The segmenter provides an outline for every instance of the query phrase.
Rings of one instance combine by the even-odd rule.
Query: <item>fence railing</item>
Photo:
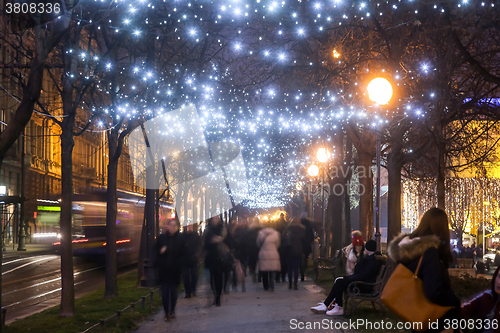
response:
[[[140,300],[133,302],[128,306],[123,309],[118,311],[114,314],[105,319],[101,320],[81,333],[87,333],[99,328],[99,332],[102,333],[104,332],[105,324],[110,321],[116,318],[116,326],[120,328],[121,322],[121,314],[128,310],[132,311],[131,312],[131,316],[134,317],[135,308],[136,304],[141,303],[142,309],[144,309],[146,304],[146,298],[149,296],[150,300],[150,306],[153,306],[153,295],[155,291],[160,290],[157,288],[150,291],[149,295],[148,295],[142,296]]]

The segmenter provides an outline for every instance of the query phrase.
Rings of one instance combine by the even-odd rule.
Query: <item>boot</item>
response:
[[[298,286],[297,282],[294,282],[294,290],[298,290]]]
[[[221,306],[221,299],[219,294],[218,296],[216,296],[215,304],[217,307]]]
[[[289,288],[291,291],[292,287],[292,281],[289,281]]]

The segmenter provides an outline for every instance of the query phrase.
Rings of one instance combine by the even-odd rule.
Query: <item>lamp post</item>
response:
[[[392,97],[393,91],[391,83],[387,79],[379,77],[371,80],[367,87],[369,98],[373,101],[379,105],[383,105],[388,103]],[[376,236],[377,249],[381,251],[380,217],[380,149],[381,151],[380,142],[380,131],[377,131],[376,135],[376,166],[377,170],[376,187],[376,210],[375,214]]]
[[[319,169],[317,165],[313,164],[309,166],[307,172],[311,177],[316,177],[319,173]],[[311,202],[311,219],[314,220],[314,195],[312,195]],[[311,186],[309,192],[311,192],[312,191]],[[324,241],[323,242],[324,244]]]
[[[322,169],[323,173],[321,179],[321,185],[322,207],[321,205],[322,211],[322,215],[323,237],[323,246],[325,249],[326,241],[326,221],[325,216],[324,193],[325,169],[323,165]],[[320,148],[317,152],[317,158],[320,163],[324,163],[328,161],[330,155],[328,149],[324,148]],[[313,177],[316,177],[320,172],[319,167],[313,164],[308,169],[308,174]]]

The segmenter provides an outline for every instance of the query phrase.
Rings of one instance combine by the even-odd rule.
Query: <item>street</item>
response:
[[[61,287],[60,256],[54,253],[42,254],[10,251],[4,254],[2,265],[2,307],[7,310],[6,315],[6,324],[29,315],[59,304],[60,300]],[[76,297],[91,291],[104,284],[104,266],[92,261],[87,260],[81,257],[74,257],[74,272]],[[132,268],[129,267],[125,267],[119,270],[119,274]]]

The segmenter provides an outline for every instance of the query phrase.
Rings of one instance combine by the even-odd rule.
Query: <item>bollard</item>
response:
[[[141,296],[142,308],[143,310],[145,307],[145,297],[147,296]]]
[[[153,305],[153,293],[155,292],[151,291],[150,292],[150,301],[152,307]]]
[[[121,311],[117,311],[116,313],[117,319],[117,325],[115,326],[120,327],[120,321]]]
[[[134,310],[135,304],[133,302],[130,304],[131,308],[131,317],[135,316],[134,315]]]
[[[104,333],[105,320],[104,322],[104,320],[100,320],[100,333]]]
[[[7,309],[3,308],[1,310],[1,325],[4,326],[5,326],[5,321]]]

